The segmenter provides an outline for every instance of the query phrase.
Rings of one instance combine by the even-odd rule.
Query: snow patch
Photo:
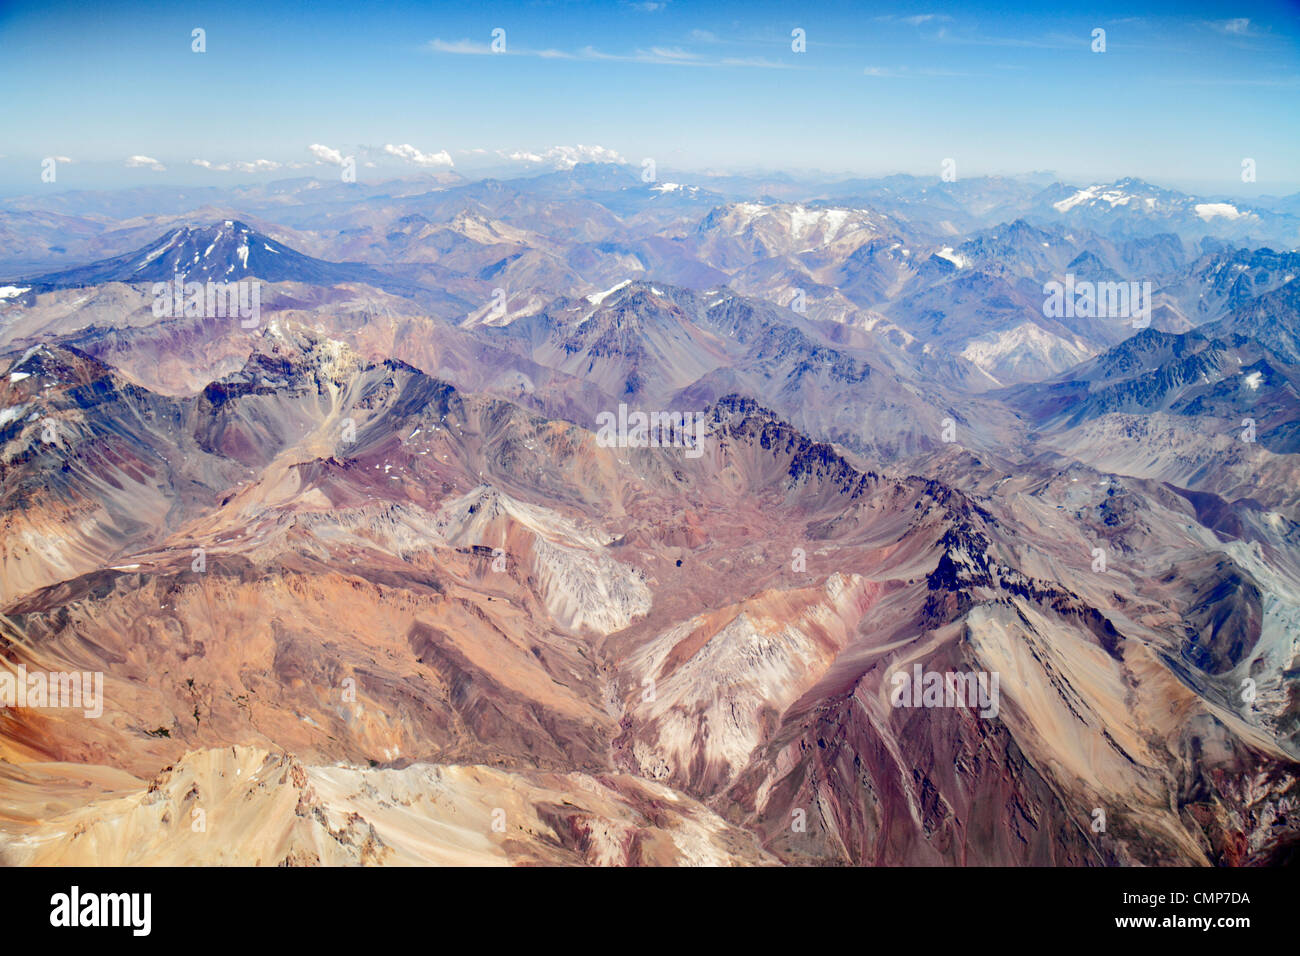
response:
[[[961,269],[968,268],[971,261],[959,253],[957,253],[950,247],[945,246],[936,253],[937,256],[953,263],[957,268]]]
[[[1064,213],[1077,206],[1087,203],[1091,205],[1099,201],[1109,204],[1112,209],[1118,206],[1126,206],[1137,197],[1118,189],[1109,189],[1100,185],[1094,185],[1083,189],[1079,190],[1069,197],[1053,204],[1053,208],[1060,213]],[[1154,200],[1148,199],[1146,204],[1151,208],[1154,204]]]
[[[603,292],[593,294],[586,296],[587,301],[595,305],[599,305],[609,296],[628,285],[632,281],[628,279]]]

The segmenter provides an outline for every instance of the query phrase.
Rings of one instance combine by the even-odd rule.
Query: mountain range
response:
[[[58,196],[0,202],[0,640],[11,668],[103,674],[102,715],[58,707],[0,707],[0,859],[9,864],[1274,865],[1292,861],[1300,841],[1300,644],[1300,223],[1294,202],[1189,196],[1132,179],[1078,186],[1027,177],[938,182],[915,177],[809,183],[730,177],[648,183],[622,165],[584,164],[530,178],[357,186],[301,180],[227,190]],[[250,320],[156,308],[159,284],[256,283],[259,309]],[[597,423],[632,412],[699,422],[700,442],[638,440],[635,426],[608,442]],[[1149,309],[1050,308],[1051,286],[1141,289]],[[971,699],[945,700],[940,676],[971,675]]]

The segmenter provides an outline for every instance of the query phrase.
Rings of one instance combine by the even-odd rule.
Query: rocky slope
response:
[[[17,815],[4,832],[10,862],[74,862],[98,854],[126,862],[1044,863],[1051,864],[1263,862],[1293,842],[1297,714],[1286,679],[1300,604],[1288,528],[1264,516],[1234,526],[1206,498],[1129,480],[1099,492],[1036,466],[992,494],[861,469],[751,400],[729,397],[708,407],[705,448],[602,448],[588,429],[455,389],[401,362],[370,363],[341,343],[297,327],[266,330],[247,365],[188,399],[158,396],[69,351],[42,353],[30,375],[68,435],[52,449],[21,427],[7,433],[12,493],[27,527],[57,528],[42,571],[6,537],[5,656],[29,669],[105,672],[103,717],[44,707],[2,711],[0,733],[14,793],[35,794],[46,776],[80,766],[88,787],[59,796],[60,816]],[[1000,676],[997,707],[897,708],[890,699],[897,674],[922,669]],[[196,805],[242,834],[224,850],[185,829]],[[120,531],[78,540],[70,531],[92,497]],[[492,831],[492,809],[505,806],[513,829]],[[1247,675],[1258,690],[1248,706],[1236,692]],[[1092,569],[1098,541],[1111,559],[1103,574]],[[1090,828],[1097,808],[1109,819],[1104,834]]]

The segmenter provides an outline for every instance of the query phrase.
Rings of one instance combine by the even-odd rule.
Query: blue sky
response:
[[[40,189],[40,159],[52,155],[74,161],[59,167],[59,186],[244,182],[302,174],[332,175],[335,157],[356,156],[361,180],[483,166],[532,168],[527,156],[574,154],[579,144],[611,151],[635,165],[650,156],[661,168],[695,171],[748,169],[937,174],[943,158],[953,157],[960,176],[1051,170],[1070,182],[1131,175],[1204,192],[1280,194],[1300,190],[1300,7],[1295,3],[1208,4],[1092,3],[1073,11],[1015,4],[683,2],[356,3],[352,2],[56,3],[0,2],[0,187]],[[1245,156],[1256,160],[1257,183],[1242,184],[1239,169]],[[205,29],[207,52],[191,52],[191,30]],[[791,51],[791,30],[806,30],[806,53]],[[505,30],[506,53],[490,52],[494,28]],[[1095,28],[1106,30],[1106,52],[1091,51]]]

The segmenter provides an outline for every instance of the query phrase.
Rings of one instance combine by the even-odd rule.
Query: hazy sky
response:
[[[913,4],[755,2],[620,2],[381,3],[262,0],[256,3],[0,3],[0,186],[39,189],[42,158],[62,156],[57,185],[224,183],[307,174],[330,175],[336,157],[356,155],[359,179],[454,167],[466,173],[487,162],[520,166],[556,147],[602,147],[635,164],[651,156],[661,168],[695,170],[749,168],[938,174],[942,159],[955,158],[959,175],[1053,170],[1069,181],[1097,181],[1129,175],[1204,192],[1275,194],[1300,190],[1300,7],[1295,3],[1090,3],[1078,13],[1009,3]],[[1256,160],[1257,183],[1240,182],[1244,157]],[[191,52],[194,28],[206,30],[206,53]],[[490,51],[496,28],[505,30],[505,53]],[[806,32],[806,52],[793,52],[791,32]],[[1105,53],[1091,51],[1096,28],[1105,29]]]

